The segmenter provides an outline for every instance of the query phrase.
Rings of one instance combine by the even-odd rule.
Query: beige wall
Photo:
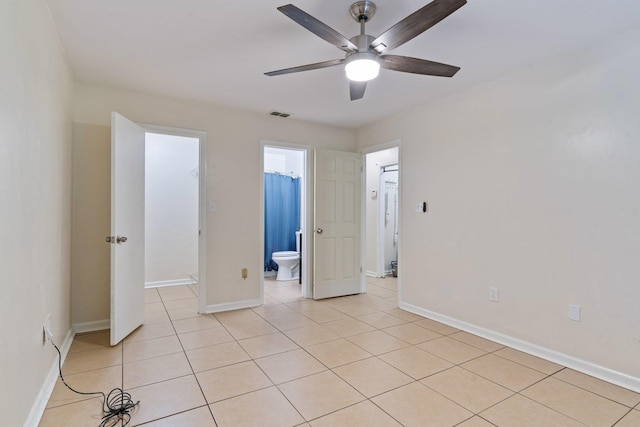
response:
[[[32,421],[40,415],[30,411],[43,402],[39,393],[55,361],[55,351],[51,345],[44,343],[42,329],[46,316],[50,313],[53,334],[58,346],[70,340],[70,266],[71,182],[71,120],[72,78],[56,29],[44,0],[0,1],[0,138],[0,270],[2,277],[0,288],[0,402],[3,426],[22,426],[29,417]]]
[[[346,151],[355,151],[355,131],[269,116],[266,112],[262,114],[246,112],[233,109],[86,85],[78,84],[76,88],[74,129],[80,132],[75,135],[76,152],[92,153],[84,147],[97,141],[101,147],[109,130],[111,111],[117,111],[135,122],[207,131],[207,203],[216,202],[217,212],[207,212],[207,243],[207,305],[217,308],[226,304],[259,299],[263,261],[260,256],[263,245],[260,237],[261,223],[261,141],[276,141]],[[74,324],[104,320],[108,316],[109,300],[95,297],[109,291],[108,256],[103,256],[103,265],[91,272],[87,271],[74,277]],[[90,155],[84,158],[91,163],[75,167],[91,174],[103,173],[96,162],[108,162],[108,158]],[[103,207],[110,195],[104,189],[90,195]],[[103,251],[104,234],[96,233],[95,251]],[[248,267],[248,280],[241,279],[241,270]],[[108,176],[98,178],[94,176],[92,180],[98,182],[108,181]],[[81,290],[82,295],[75,299],[76,289]],[[100,277],[95,277],[98,270],[106,273]],[[74,263],[82,268],[82,263]]]
[[[358,147],[401,139],[402,186],[401,299],[408,307],[430,314],[440,314],[497,337],[518,339],[525,346],[596,372],[602,377],[610,368],[612,379],[640,390],[640,285],[640,167],[640,84],[636,75],[640,64],[640,31],[634,31],[499,78],[493,82],[388,119],[358,131]],[[569,303],[582,305],[582,322],[568,320]],[[429,213],[420,214],[410,207],[423,200],[429,201]],[[488,287],[499,287],[500,303],[488,302]]]

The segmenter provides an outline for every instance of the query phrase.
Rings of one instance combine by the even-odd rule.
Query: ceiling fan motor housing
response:
[[[376,11],[376,6],[374,2],[367,0],[363,1],[358,1],[352,4],[349,9],[350,13],[354,20],[359,23],[363,21],[366,22],[373,17]]]
[[[373,51],[370,47],[371,44],[375,38],[375,37],[368,35],[364,34],[360,34],[355,36],[350,39],[351,42],[357,46],[358,52],[371,52]]]

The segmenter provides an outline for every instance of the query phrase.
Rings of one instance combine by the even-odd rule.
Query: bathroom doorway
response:
[[[277,293],[277,298],[294,300],[302,297],[307,297],[309,276],[307,267],[309,259],[305,231],[307,227],[309,183],[307,172],[309,155],[307,147],[276,143],[263,143],[262,157],[263,171],[262,179],[263,201],[263,221],[262,225],[263,247],[263,263],[264,271],[262,289],[266,300]]]
[[[397,142],[374,148],[366,154],[366,177],[365,212],[366,220],[365,267],[367,276],[381,278],[387,276],[397,276],[399,263],[400,231],[400,174],[399,147]]]
[[[204,191],[204,171],[203,153],[206,135],[202,132],[158,127],[145,126],[145,288],[188,285],[198,297],[198,311],[203,312],[206,288],[202,286],[204,270],[204,216],[202,203]]]

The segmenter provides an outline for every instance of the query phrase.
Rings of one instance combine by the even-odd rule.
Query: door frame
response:
[[[206,131],[202,131],[180,128],[138,123],[146,132],[185,137],[189,137],[198,139],[199,150],[198,183],[199,183],[198,220],[199,235],[198,238],[198,281],[197,285],[198,293],[198,312],[202,314],[206,313],[207,300],[206,296],[207,292],[206,279],[206,242],[207,238],[206,225],[207,206],[206,197],[206,157],[207,135]]]
[[[264,174],[264,154],[265,148],[272,148],[289,150],[302,151],[304,156],[304,179],[305,183],[304,188],[304,214],[301,220],[301,227],[303,231],[302,246],[302,278],[301,293],[303,298],[313,298],[312,269],[313,252],[312,237],[313,193],[312,171],[313,173],[313,148],[307,145],[303,145],[283,142],[266,140],[260,140],[260,168],[261,172],[259,181],[261,198],[260,203],[260,234],[262,243],[260,253],[260,263],[257,271],[264,273]],[[260,299],[264,304],[264,274],[260,274]]]
[[[401,254],[402,250],[402,199],[403,188],[402,181],[402,147],[400,138],[384,143],[361,148],[357,151],[363,154],[364,171],[367,171],[367,158],[366,154],[374,153],[392,148],[398,148],[398,153],[397,164],[399,169],[398,178],[398,242],[401,242],[398,246],[398,277],[397,279],[398,301],[400,301],[401,289],[401,275],[400,273],[402,265],[400,261],[402,256]],[[363,209],[362,234],[362,258],[364,261],[366,254],[366,209]],[[364,173],[364,182],[362,191],[363,203],[365,203],[367,185],[366,178],[366,173]],[[377,257],[376,263],[377,265],[380,257]],[[377,246],[380,238],[378,235]],[[375,267],[379,269],[379,264]],[[380,226],[380,217],[378,220]]]

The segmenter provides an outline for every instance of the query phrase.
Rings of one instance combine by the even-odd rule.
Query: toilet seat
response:
[[[299,259],[299,255],[297,252],[293,251],[280,251],[272,253],[272,257],[273,259],[290,260]]]

